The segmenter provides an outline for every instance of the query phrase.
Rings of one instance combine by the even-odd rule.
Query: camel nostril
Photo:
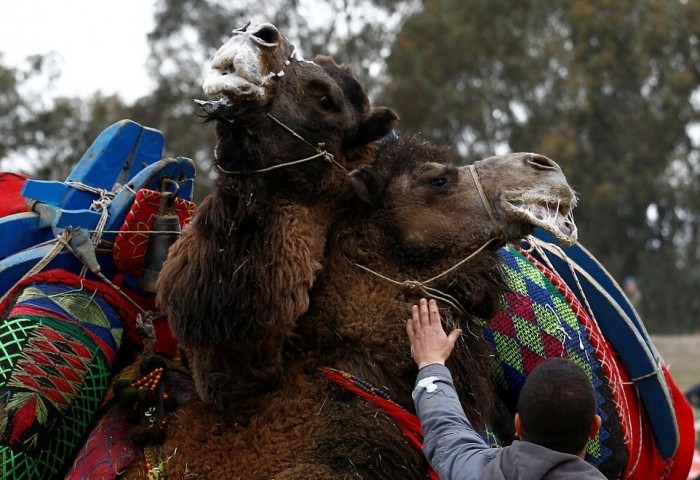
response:
[[[542,155],[532,153],[534,154],[529,154],[526,158],[527,163],[528,163],[536,168],[551,170],[552,169],[556,170],[560,170],[559,165],[552,160]]]
[[[266,44],[276,44],[280,41],[280,36],[279,32],[273,25],[269,24],[263,24],[259,25],[257,30],[250,33],[255,37],[261,41]]]

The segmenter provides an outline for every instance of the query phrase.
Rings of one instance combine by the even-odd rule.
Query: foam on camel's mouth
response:
[[[235,66],[233,59],[226,59],[226,63],[220,63],[216,66],[213,66],[208,73],[203,84],[203,90],[206,95],[210,97],[220,96],[226,98],[263,96],[266,91],[265,86],[270,79],[278,75],[274,73],[263,76],[260,75],[260,66],[250,63],[245,63],[247,69],[241,68],[241,65]]]
[[[220,63],[216,66],[212,66],[203,84],[203,91],[211,100],[195,100],[203,109],[209,115],[227,116],[240,108],[242,104],[264,98],[266,92],[267,83],[275,74],[262,77],[254,75],[245,75],[244,69],[234,67],[234,60],[230,59],[224,63]]]
[[[550,233],[564,246],[571,246],[577,242],[577,228],[573,219],[573,209],[576,203],[575,197],[570,201],[552,198],[545,198],[538,196],[525,196],[518,199],[505,202],[508,211],[518,218],[531,224],[542,228]]]
[[[263,102],[269,86],[270,79],[283,76],[284,72],[269,74],[263,77],[252,75],[245,76],[238,73],[232,61],[210,70],[203,85],[204,92],[211,100],[195,100],[203,109],[209,115],[227,116],[231,114],[235,115],[257,103]]]

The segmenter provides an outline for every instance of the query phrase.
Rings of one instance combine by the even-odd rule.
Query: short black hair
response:
[[[551,358],[544,361],[532,370],[520,393],[517,407],[521,419],[523,440],[538,444],[560,452],[575,454],[581,452],[587,443],[593,418],[596,413],[595,394],[590,380],[583,368],[567,358]]]

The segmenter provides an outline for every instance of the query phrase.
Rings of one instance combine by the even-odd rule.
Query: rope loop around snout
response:
[[[475,164],[469,164],[469,170],[482,202],[487,213],[497,233],[496,237],[505,241],[507,237],[503,226],[498,223],[491,205],[481,183]]]

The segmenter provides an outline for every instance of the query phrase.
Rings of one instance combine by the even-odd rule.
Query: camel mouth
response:
[[[235,65],[231,62],[216,68],[212,67],[203,85],[204,92],[211,100],[196,100],[207,114],[211,116],[236,116],[247,108],[249,109],[256,104],[264,105],[270,79],[282,76],[285,72],[271,73],[263,77],[255,75],[250,75],[252,80],[237,73]],[[257,69],[252,69],[257,73]]]
[[[223,96],[217,100],[206,100],[196,99],[194,100],[204,111],[207,116],[212,117],[227,117],[229,113],[233,111],[234,106],[227,97]]]
[[[274,72],[262,77],[259,73],[259,66],[248,64],[249,69],[237,68],[232,59],[227,62],[227,63],[211,68],[207,75],[203,84],[203,90],[206,95],[210,97],[215,97],[219,96],[226,97],[232,101],[242,97],[263,97],[266,92],[266,87],[269,79],[278,76]]]
[[[536,197],[522,198],[506,202],[507,208],[515,217],[537,227],[541,227],[552,235],[564,246],[571,246],[577,242],[578,230],[573,218],[573,209],[576,203],[575,197],[570,201],[559,199]]]

